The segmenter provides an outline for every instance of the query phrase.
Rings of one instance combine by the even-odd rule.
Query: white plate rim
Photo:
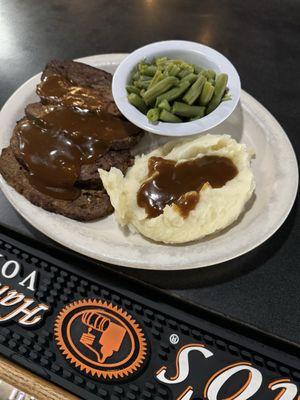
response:
[[[298,184],[299,178],[297,160],[292,146],[288,138],[283,129],[277,121],[268,110],[263,107],[258,101],[244,91],[242,91],[241,98],[243,103],[250,103],[252,107],[256,109],[264,114],[264,122],[275,129],[284,141],[286,146],[285,151],[289,152],[291,168],[290,171],[291,175],[290,180],[293,184],[293,188],[290,192],[289,198],[284,211],[270,230],[264,237],[257,240],[250,246],[240,251],[235,252],[234,256],[221,257],[203,265],[194,264],[186,266],[180,265],[177,266],[165,264],[162,268],[150,266],[148,261],[143,262],[143,260],[138,262],[126,261],[114,257],[110,254],[103,254],[99,258],[99,253],[94,251],[88,251],[79,244],[70,246],[69,241],[58,237],[44,228],[44,226],[32,221],[29,215],[24,215],[13,195],[15,192],[4,180],[0,174],[0,187],[8,200],[13,206],[30,224],[50,238],[69,248],[80,253],[107,263],[118,265],[126,267],[154,270],[165,270],[192,269],[201,267],[205,267],[218,264],[240,256],[252,250],[264,242],[278,230],[285,220],[290,212],[295,200],[298,188]],[[101,57],[101,65],[105,65],[105,59],[109,65],[118,63],[126,54],[112,54],[98,55],[81,58],[77,60],[87,63],[95,64],[99,63],[99,57]],[[28,80],[22,85],[12,94],[3,107],[0,113],[0,120],[11,100],[22,91],[23,87],[33,80],[40,76],[40,72]],[[32,207],[39,208],[37,207],[31,204]]]

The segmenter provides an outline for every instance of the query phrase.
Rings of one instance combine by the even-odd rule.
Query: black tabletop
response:
[[[285,129],[297,153],[300,145],[299,132],[300,79],[298,74],[300,62],[300,2],[296,0],[262,0],[258,2],[233,0],[163,0],[51,0],[47,1],[31,0],[2,0],[0,6],[0,106],[26,80],[34,74],[42,70],[46,62],[53,58],[71,59],[95,54],[129,52],[147,43],[168,39],[183,39],[201,42],[218,50],[230,59],[237,68],[244,88],[273,113]],[[196,304],[200,304],[269,332],[300,344],[300,289],[300,218],[297,202],[285,223],[273,237],[253,251],[239,258],[217,266],[186,272],[166,273],[127,269],[126,273],[164,288]],[[56,245],[25,222],[0,193],[0,223],[32,238],[52,246]]]

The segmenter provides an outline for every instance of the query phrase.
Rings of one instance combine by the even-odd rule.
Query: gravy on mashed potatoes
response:
[[[176,205],[178,210],[183,217],[187,217],[190,211],[194,209],[199,200],[199,192],[206,183],[214,188],[221,187],[229,180],[234,178],[238,173],[237,169],[233,163],[229,158],[214,156],[205,156],[200,158],[199,157],[192,160],[177,162],[173,160],[169,160],[159,157],[152,157],[148,159],[149,178],[141,185],[137,195],[137,202],[140,207],[144,207],[147,213],[149,218],[153,218],[163,213],[164,208],[168,205]]]
[[[115,214],[118,221],[122,226],[128,225],[132,231],[138,231],[150,239],[166,243],[182,243],[198,239],[219,230],[223,229],[235,221],[243,210],[246,203],[250,198],[255,188],[254,176],[250,168],[251,153],[247,150],[246,145],[238,143],[228,135],[212,135],[208,134],[192,139],[172,141],[146,155],[137,156],[134,164],[124,177],[120,170],[113,168],[109,171],[99,170],[101,179],[115,209]]]

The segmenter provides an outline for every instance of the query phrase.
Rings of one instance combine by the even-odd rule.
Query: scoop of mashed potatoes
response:
[[[117,220],[121,226],[128,226],[132,232],[138,232],[155,241],[167,243],[182,243],[195,240],[225,228],[234,222],[242,212],[246,203],[250,199],[255,187],[254,177],[250,167],[250,161],[253,153],[248,150],[244,144],[238,143],[228,135],[214,135],[209,134],[193,139],[178,140],[172,141],[146,155],[136,156],[134,165],[128,170],[125,178],[120,170],[113,168],[109,171],[99,170],[100,176],[114,208]],[[148,159],[153,156],[176,161],[177,163],[205,156],[216,156],[229,158],[235,165],[238,171],[237,175],[220,188],[213,188],[207,184],[202,187],[197,205],[184,219],[174,204],[166,205],[162,214],[154,218],[148,218],[145,209],[138,206],[137,199],[137,194],[141,186],[148,177]]]

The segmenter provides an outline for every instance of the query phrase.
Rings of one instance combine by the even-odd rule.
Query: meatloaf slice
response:
[[[142,135],[142,130],[134,125],[128,121],[119,119],[120,123],[125,126],[124,127],[129,134],[129,136],[127,137],[115,139],[111,142],[110,149],[113,150],[121,150],[128,149],[136,145],[139,141]],[[45,106],[40,103],[33,103],[26,106],[25,113],[28,119],[32,119],[36,123],[45,126],[44,119],[45,115],[53,110],[61,108],[58,106],[49,105]],[[50,128],[55,128],[55,126],[50,126]],[[114,119],[117,117],[110,117]]]
[[[100,90],[104,93],[108,95],[112,98],[111,91],[112,75],[105,71],[88,65],[83,63],[68,60],[64,61],[58,60],[53,60],[46,64],[45,68],[43,71],[41,79],[42,80],[51,75],[60,75],[62,76],[72,83],[78,86],[89,87]]]
[[[103,188],[103,185],[99,175],[98,169],[102,169],[108,171],[113,167],[114,167],[122,171],[123,174],[125,174],[128,168],[133,165],[133,157],[130,153],[130,151],[125,149],[117,151],[112,150],[99,157],[95,163],[82,165],[79,177],[75,185],[81,188],[99,189]]]
[[[81,190],[81,194],[76,200],[70,201],[55,199],[40,192],[30,185],[28,178],[28,173],[16,160],[10,147],[2,149],[2,153],[0,159],[0,172],[9,185],[26,198],[32,203],[48,211],[60,214],[67,217],[80,221],[92,221],[108,215],[113,212],[113,208],[110,202],[109,197],[105,190]]]
[[[42,74],[42,81],[37,88],[37,92],[40,97],[43,104],[53,104],[55,101],[48,96],[43,95],[41,90],[45,81],[51,76],[56,75],[62,76],[65,79],[73,86],[90,88],[90,94],[98,99],[101,104],[102,109],[114,115],[122,117],[122,116],[113,100],[111,89],[112,75],[105,71],[82,63],[71,61],[67,61],[51,60],[46,66]],[[63,99],[61,99],[60,104],[63,104]]]
[[[121,170],[124,175],[127,170],[133,163],[133,157],[131,154],[129,149],[114,151],[116,150],[110,150],[104,154],[98,157],[95,163],[89,164],[85,164],[81,166],[80,174],[76,183],[76,186],[87,189],[102,189],[103,185],[98,172],[99,168],[109,171],[111,167],[115,167]],[[13,132],[10,143],[10,147],[15,157],[20,164],[26,169],[20,150],[18,134],[17,134],[20,124],[28,120],[26,118],[22,118],[17,124]]]

